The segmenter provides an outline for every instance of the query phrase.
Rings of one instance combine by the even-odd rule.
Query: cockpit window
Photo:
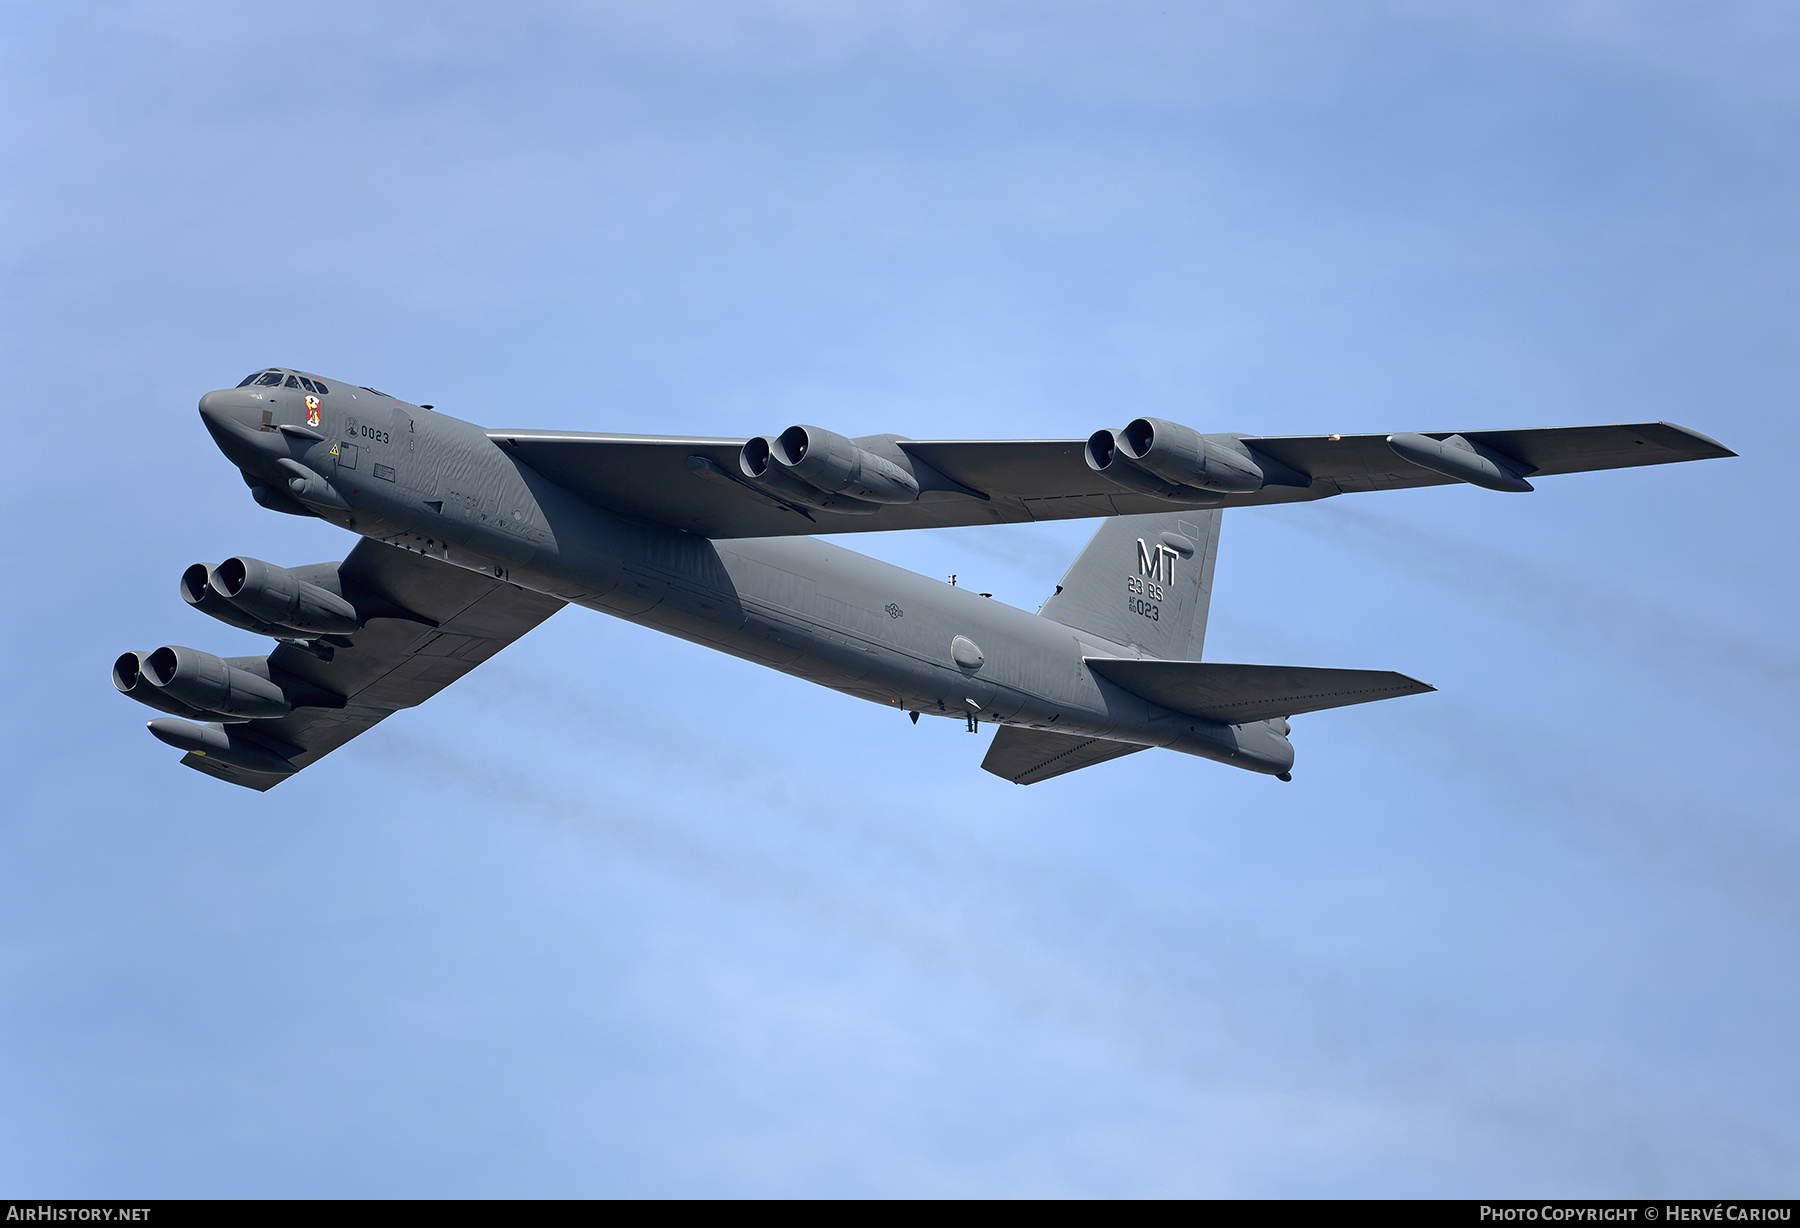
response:
[[[258,386],[280,386],[282,379],[282,373],[273,371],[263,374],[257,381]]]
[[[300,379],[300,384],[309,392],[315,392],[316,388],[312,380],[303,376]]]
[[[322,395],[329,395],[329,390],[323,381],[314,379],[314,385],[318,393]]]
[[[254,372],[245,378],[235,387],[242,388],[249,385],[255,381],[263,372]]]
[[[288,375],[286,379],[286,386],[290,388],[298,388],[301,386],[298,378],[293,375]]]

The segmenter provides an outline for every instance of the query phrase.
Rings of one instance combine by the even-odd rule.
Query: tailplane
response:
[[[1150,748],[1150,746],[1013,726],[1000,726],[981,767],[985,770],[1017,784],[1031,784]]]
[[[1222,513],[1218,508],[1110,518],[1103,522],[1039,612],[1041,616],[1122,644],[1132,645],[1157,658],[1198,660],[1204,641]]]
[[[1250,665],[1193,661],[1120,659],[1084,657],[1089,669],[1129,692],[1169,710],[1230,726],[1435,691],[1430,685],[1394,671]]]

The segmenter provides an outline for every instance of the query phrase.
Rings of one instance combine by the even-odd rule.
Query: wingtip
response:
[[[1677,423],[1664,421],[1660,425],[1689,437],[1711,450],[1711,455],[1699,459],[1712,458],[1734,458],[1740,455],[1709,436]]]

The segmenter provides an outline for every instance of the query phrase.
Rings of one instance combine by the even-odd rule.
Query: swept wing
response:
[[[1169,511],[1184,504],[1126,488],[1088,467],[1083,458],[1084,440],[921,441],[882,436],[855,441],[896,448],[932,476],[916,501],[886,505],[854,516],[806,507],[744,476],[738,464],[743,438],[694,438],[524,430],[492,430],[486,433],[509,454],[572,493],[608,510],[715,538],[811,535],[1070,519]],[[1232,438],[1289,471],[1283,480],[1250,493],[1218,495],[1197,506],[1250,506],[1318,499],[1344,493],[1450,484],[1454,479],[1403,458],[1381,434]],[[1458,437],[1505,456],[1531,476],[1657,464],[1735,455],[1704,435],[1667,422],[1577,427],[1428,433],[1434,441]]]
[[[233,733],[287,760],[297,772],[401,709],[421,704],[563,608],[563,601],[366,538],[356,546],[337,571],[344,587],[371,595],[416,618],[372,617],[325,661],[293,645],[283,644],[267,657],[269,668],[345,699],[343,708],[297,707],[285,716],[229,726]],[[181,761],[191,768],[264,792],[290,775],[256,772],[220,763],[216,757],[189,753]]]

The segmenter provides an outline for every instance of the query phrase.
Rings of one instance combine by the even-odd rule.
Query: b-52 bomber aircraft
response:
[[[1211,663],[1201,656],[1223,509],[1458,482],[1518,493],[1548,475],[1735,455],[1702,434],[1668,423],[1515,430],[1273,437],[1203,432],[1149,417],[1080,440],[920,441],[889,434],[848,438],[808,424],[744,440],[485,428],[375,390],[274,367],[199,399],[205,426],[264,509],[325,520],[363,537],[343,561],[286,568],[245,556],[187,568],[179,592],[198,611],[279,641],[266,657],[223,657],[179,645],[121,655],[111,673],[118,690],[164,713],[148,729],[198,771],[263,792],[400,710],[422,703],[571,602],[617,616],[909,713],[998,725],[982,767],[1015,783],[1029,784],[1157,746],[1290,780],[1289,717],[1434,689],[1399,672]],[[818,540],[822,534],[1107,517],[1036,615]]]

